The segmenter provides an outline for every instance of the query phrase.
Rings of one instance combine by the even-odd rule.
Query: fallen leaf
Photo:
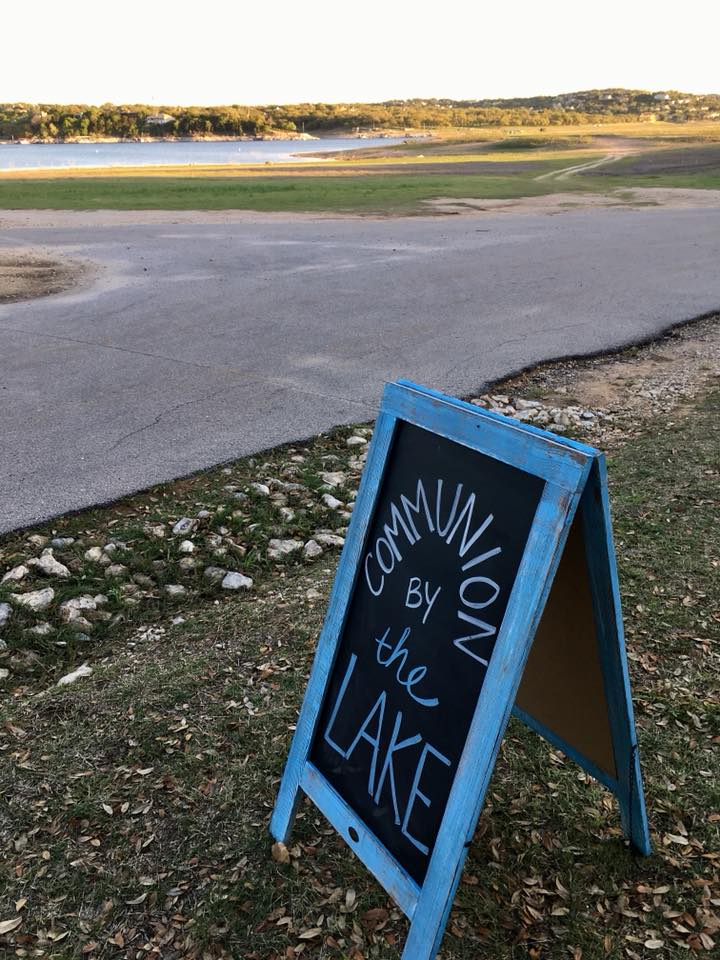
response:
[[[137,898],[131,900],[125,901],[126,905],[138,905],[144,902],[148,895],[147,892],[140,894]]]
[[[290,862],[290,855],[286,846],[281,842],[276,842],[271,849],[271,854],[274,861],[282,864],[286,864]]]
[[[23,918],[13,918],[9,920],[4,921],[0,921],[0,934],[7,933],[17,928],[22,922]]]

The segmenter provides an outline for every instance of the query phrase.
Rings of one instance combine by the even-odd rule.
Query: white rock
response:
[[[36,612],[46,609],[53,601],[55,596],[55,591],[49,587],[36,591],[30,592],[23,594],[11,594],[11,600],[15,603]]]
[[[105,571],[105,576],[108,578],[121,578],[127,575],[128,571],[128,568],[122,564],[110,564]]]
[[[93,675],[93,669],[86,664],[83,664],[75,670],[65,675],[57,681],[57,686],[63,686],[70,685],[79,679]]]
[[[11,569],[3,576],[2,581],[3,583],[12,581],[19,582],[29,573],[29,568],[23,564],[20,564]]]
[[[541,403],[537,401],[532,400],[528,400],[517,398],[514,403],[516,410],[520,411],[524,410],[537,409],[541,407]]]
[[[28,560],[28,565],[38,569],[48,576],[54,576],[63,579],[68,579],[71,575],[69,570],[66,566],[55,559],[50,549],[44,551],[40,558]]]
[[[282,559],[303,548],[303,542],[293,539],[284,540],[278,539],[270,539],[268,546],[268,556],[272,559]]]
[[[197,520],[192,518],[184,517],[176,522],[172,529],[172,533],[174,536],[191,534],[197,526]]]
[[[341,472],[325,472],[321,474],[322,482],[333,488],[344,485],[347,476]]]
[[[335,497],[328,493],[324,493],[322,497],[322,501],[328,509],[335,510],[343,507],[343,503]]]
[[[175,584],[169,584],[164,587],[166,595],[173,597],[180,597],[186,595],[187,591],[185,587],[181,585]]]
[[[98,607],[95,598],[89,595],[83,595],[63,602],[60,606],[59,611],[60,616],[63,621],[68,623],[72,622],[82,615],[81,611],[90,610],[94,610]]]
[[[206,509],[201,509],[197,515],[198,519],[206,519],[211,516],[211,512]],[[182,619],[183,618],[177,618]]]
[[[32,627],[25,631],[28,635],[35,636],[41,636],[39,637],[47,636],[55,632],[55,628],[48,622],[44,621]]]
[[[253,580],[250,578],[238,572],[229,571],[224,578],[221,585],[222,589],[229,590],[250,589],[253,585]]]
[[[84,557],[86,561],[93,562],[100,562],[104,555],[102,547],[95,546],[90,548],[85,552]]]
[[[35,534],[27,538],[29,543],[38,549],[44,548],[47,544],[49,539],[47,536]]]
[[[250,489],[254,491],[257,495],[267,497],[270,495],[270,491],[269,487],[265,484],[258,482],[252,482],[250,485]]]
[[[181,570],[185,573],[190,572],[196,568],[198,562],[195,557],[186,556],[181,558],[178,565]]]
[[[225,577],[228,571],[223,568],[215,566],[207,566],[204,571],[204,577],[214,582],[219,582]]]
[[[8,679],[10,673],[9,669],[5,668],[0,668],[0,681]]]
[[[149,535],[157,539],[164,539],[166,535],[167,531],[165,526],[160,524],[152,525],[147,528],[146,529]]]
[[[349,447],[356,447],[363,446],[367,445],[367,439],[363,437],[356,435],[351,435],[346,441],[346,445]]]
[[[306,593],[306,597],[309,601],[313,601],[318,600],[322,598],[322,594],[317,590],[313,588],[309,588]]]
[[[279,510],[280,514],[285,521],[289,523],[295,518],[295,511],[291,508],[286,506],[282,506]]]
[[[69,537],[58,537],[51,540],[51,546],[58,549],[62,549],[70,546],[75,543],[75,538]]]
[[[179,552],[186,554],[192,554],[195,550],[195,546],[193,542],[189,540],[185,540],[181,542],[179,548]]]
[[[7,623],[11,615],[12,611],[10,604],[6,603],[0,603],[0,630]]]
[[[106,605],[109,603],[109,599],[106,595],[102,594],[98,594],[93,597],[96,607],[101,607]]]
[[[344,545],[345,541],[343,537],[336,534],[316,533],[314,539],[320,544],[324,546],[341,547]]]
[[[7,649],[7,644],[4,640],[0,639],[0,653],[6,651]]]
[[[313,559],[323,554],[323,549],[317,541],[311,538],[305,545],[303,551],[304,556],[308,559]]]

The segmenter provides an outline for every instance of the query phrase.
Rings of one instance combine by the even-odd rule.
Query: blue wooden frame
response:
[[[597,450],[403,380],[386,385],[363,477],[331,596],[328,610],[270,826],[271,833],[278,841],[288,841],[301,791],[308,795],[412,921],[402,960],[432,960],[437,953],[489,781],[530,650],[570,528],[577,514],[583,527],[594,614],[617,772],[613,778],[518,708],[514,712],[615,793],[619,801],[623,829],[640,853],[651,852],[632,708],[611,529],[604,458]],[[484,682],[422,887],[418,886],[308,759],[326,686],[332,670],[363,549],[398,420],[414,424],[544,479],[545,486]]]

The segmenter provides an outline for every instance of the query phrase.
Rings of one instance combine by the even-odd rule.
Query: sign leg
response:
[[[624,636],[616,562],[613,544],[606,471],[604,458],[598,458],[593,466],[581,502],[580,510],[584,529],[587,563],[592,593],[600,659],[602,667],[617,769],[618,795],[623,832],[641,854],[650,855],[651,848],[631,695]]]

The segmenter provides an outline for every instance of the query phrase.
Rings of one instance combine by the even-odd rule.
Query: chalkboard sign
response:
[[[309,759],[418,884],[422,883],[479,696],[544,486],[542,479],[413,425],[401,422],[396,431],[327,690]]]
[[[273,837],[288,840],[301,792],[310,797],[412,921],[402,960],[434,960],[511,710],[617,795],[624,832],[640,852],[649,853],[650,845],[625,653],[604,460],[599,451],[403,381],[387,386],[270,827]]]

